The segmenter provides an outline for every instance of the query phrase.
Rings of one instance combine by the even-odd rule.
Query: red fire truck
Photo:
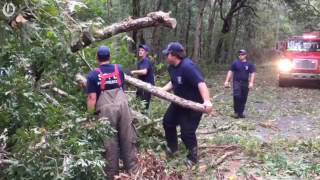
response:
[[[315,81],[320,82],[320,32],[313,32],[309,33],[306,33],[302,36],[296,36],[288,38],[286,41],[279,42],[277,45],[277,49],[281,51],[281,57],[278,63],[278,68],[279,72],[278,77],[278,82],[280,87],[287,86],[290,82],[295,81],[302,80]]]

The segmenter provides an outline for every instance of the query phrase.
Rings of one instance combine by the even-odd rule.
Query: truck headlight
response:
[[[278,63],[278,67],[279,71],[285,72],[289,72],[293,67],[292,62],[288,59],[281,59]]]

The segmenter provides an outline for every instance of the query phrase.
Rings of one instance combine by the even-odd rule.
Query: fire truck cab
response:
[[[320,32],[314,32],[310,33],[306,33],[302,36],[296,36],[288,38],[286,41],[278,42],[277,49],[281,51],[281,57],[278,61],[278,82],[280,87],[287,86],[289,82],[301,80],[307,80],[320,82]]]

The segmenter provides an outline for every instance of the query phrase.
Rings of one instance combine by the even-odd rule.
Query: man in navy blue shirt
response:
[[[87,107],[89,112],[96,112],[100,120],[105,120],[110,122],[110,126],[116,130],[117,130],[114,136],[106,138],[104,141],[106,164],[105,171],[108,179],[114,179],[114,175],[118,174],[119,170],[119,158],[121,157],[124,163],[124,167],[129,173],[134,171],[138,168],[137,159],[137,150],[136,146],[137,136],[132,121],[131,113],[128,104],[128,100],[122,88],[124,81],[124,74],[120,65],[110,63],[110,52],[109,48],[105,46],[100,46],[97,53],[97,58],[99,65],[99,67],[89,73],[87,80]]]
[[[185,99],[201,103],[206,107],[205,113],[210,113],[212,110],[212,105],[210,101],[208,89],[204,81],[204,78],[198,67],[188,58],[185,57],[184,47],[179,42],[173,42],[168,44],[167,48],[163,52],[167,58],[167,62],[169,65],[168,70],[171,80],[168,84],[165,85],[162,89],[166,91],[173,90],[174,94]],[[197,147],[197,141],[195,133],[201,119],[202,112],[197,112],[193,110],[182,107],[176,104],[171,103],[163,119],[163,126],[165,131],[165,135],[167,143],[167,151],[168,155],[175,155],[178,149],[177,131],[176,127],[180,124],[181,134],[181,138],[188,150],[187,161],[187,165],[193,165],[198,162]]]
[[[154,79],[154,73],[153,69],[152,64],[148,56],[148,54],[150,50],[148,46],[146,45],[140,45],[139,48],[138,57],[139,55],[139,60],[137,64],[137,70],[135,70],[131,71],[131,74],[136,75],[139,77],[137,78],[145,82],[149,83],[153,85],[155,84]],[[148,92],[142,89],[138,88],[136,93],[137,97],[138,98],[143,101],[145,101],[145,108],[146,110],[149,109],[149,106],[151,98],[151,93]]]
[[[256,69],[254,65],[247,61],[247,52],[243,49],[239,51],[239,59],[233,62],[227,75],[224,85],[226,87],[230,87],[230,81],[233,76],[233,90],[234,112],[234,118],[245,118],[244,114],[243,114],[248,95],[249,89],[252,89],[254,84],[255,76]]]

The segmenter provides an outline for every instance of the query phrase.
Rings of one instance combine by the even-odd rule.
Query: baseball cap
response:
[[[167,48],[162,51],[163,54],[168,55],[168,54],[173,52],[177,53],[182,52],[184,51],[184,47],[178,42],[172,42],[168,44]]]
[[[106,46],[100,46],[98,49],[97,56],[99,60],[109,60],[110,56],[110,49]]]
[[[143,44],[142,44],[138,46],[140,47],[138,48],[141,48],[145,50],[147,52],[151,51],[150,50],[150,49],[147,45]]]
[[[242,49],[238,51],[240,55],[246,55],[247,53],[247,51],[243,49]]]

